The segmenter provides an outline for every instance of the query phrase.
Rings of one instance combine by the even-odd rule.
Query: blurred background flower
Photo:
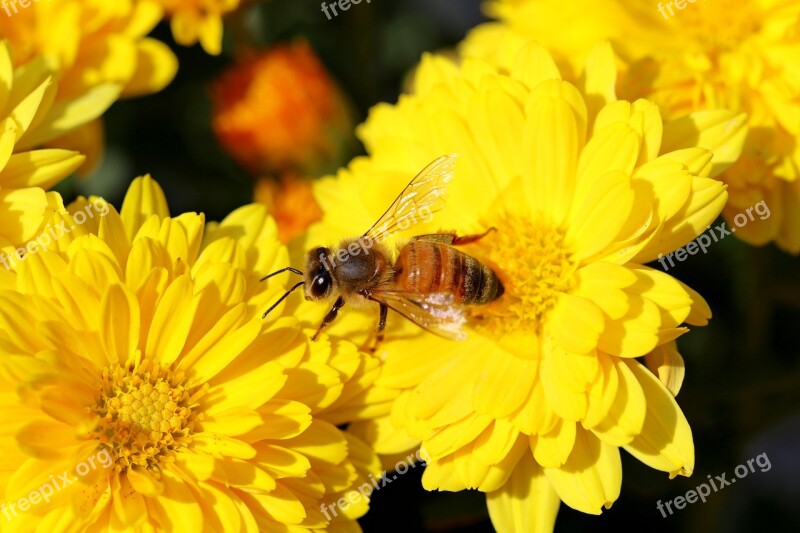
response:
[[[241,165],[254,174],[279,173],[290,170],[312,175],[324,174],[338,167],[352,150],[352,120],[342,93],[307,42],[299,41],[289,45],[280,45],[244,58],[220,77],[213,87],[214,114],[213,119],[214,132],[225,150]]]
[[[233,159],[254,176],[259,177],[255,190],[255,199],[268,205],[276,217],[283,242],[297,235],[319,218],[319,209],[310,192],[309,178],[330,172],[344,164],[353,153],[354,147],[352,112],[342,92],[306,41],[297,41],[289,45],[279,45],[263,51],[248,53],[214,83],[212,92],[214,133],[222,146]]]
[[[169,17],[173,37],[178,44],[188,46],[199,42],[206,52],[213,55],[219,55],[222,48],[223,26],[222,16],[235,10],[239,5],[239,0],[154,0],[164,8]]]
[[[50,70],[58,84],[58,91],[53,95],[56,108],[80,97],[83,101],[109,104],[107,95],[116,90],[116,96],[127,97],[151,94],[162,89],[174,78],[177,68],[176,58],[164,43],[146,36],[161,19],[163,11],[152,1],[124,0],[111,3],[95,0],[49,0],[45,2],[34,2],[29,7],[17,6],[18,11],[8,16],[0,16],[0,37],[8,39],[11,45],[13,64],[17,66],[35,60]],[[102,125],[94,121],[79,125],[68,137],[51,134],[44,137],[35,138],[36,142],[47,141],[54,146],[78,150],[88,156],[85,172],[89,171],[98,163],[103,149],[104,139]]]
[[[312,185],[310,180],[297,177],[292,173],[287,172],[277,180],[270,178],[259,178],[256,184],[254,194],[254,200],[266,206],[270,214],[274,217],[278,227],[278,234],[281,242],[286,243],[299,236],[313,223],[318,221],[322,217],[322,212],[312,192]]]
[[[24,248],[29,240],[39,232],[49,215],[47,198],[44,190],[51,187],[74,172],[84,161],[84,156],[75,151],[60,149],[34,149],[50,138],[67,133],[102,114],[116,97],[117,91],[113,88],[98,89],[89,99],[81,96],[54,104],[59,86],[43,62],[37,58],[15,67],[12,63],[12,51],[7,39],[0,42],[0,170],[0,251],[3,255],[3,266],[7,269],[15,269],[15,264],[26,252],[17,252],[17,246]]]
[[[579,0],[565,5],[557,0],[491,0],[486,3],[486,11],[502,22],[487,24],[472,31],[464,46],[474,54],[476,48],[492,49],[504,25],[521,37],[534,38],[552,50],[562,62],[573,70],[598,40],[610,39],[615,49],[625,60],[626,75],[620,80],[620,95],[628,99],[647,97],[659,104],[667,118],[673,118],[692,110],[726,108],[747,112],[750,129],[743,157],[720,177],[729,187],[730,199],[724,213],[731,227],[735,215],[763,200],[774,211],[767,221],[738,228],[736,235],[750,244],[761,245],[774,241],[782,250],[800,255],[800,146],[797,142],[800,132],[800,30],[800,4],[778,0],[763,0],[728,2],[655,3],[649,0],[616,1],[612,0]]]

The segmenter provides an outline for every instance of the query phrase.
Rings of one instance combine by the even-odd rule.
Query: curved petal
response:
[[[725,110],[711,110],[696,112],[681,118],[668,122],[664,126],[664,136],[660,152],[664,153],[684,148],[699,147],[707,149],[714,153],[713,166],[710,176],[716,177],[737,160],[741,154],[748,132],[748,118],[746,114]]]
[[[572,454],[561,468],[544,468],[544,473],[563,502],[576,510],[590,514],[601,514],[602,507],[610,508],[619,495],[621,486],[622,470],[618,448],[604,443],[589,432],[578,430]]]
[[[530,455],[526,454],[519,462],[516,468],[504,486],[499,490],[487,493],[487,505],[492,523],[498,533],[548,533],[552,531],[561,501],[548,479]]]
[[[655,376],[636,361],[624,361],[637,379],[644,393],[647,410],[641,433],[629,444],[625,446],[625,450],[650,467],[670,473],[670,478],[679,475],[690,476],[694,468],[694,449],[691,430],[687,420],[670,392]]]
[[[575,174],[579,154],[585,142],[587,116],[583,99],[574,87],[566,82],[552,80],[541,83],[532,91],[526,106],[527,119],[523,133],[523,146],[527,147],[523,167],[523,184],[534,215],[548,215],[554,217],[550,222],[558,226],[564,219],[570,207],[575,183]]]
[[[154,39],[146,38],[139,41],[136,51],[136,70],[132,77],[125,85],[122,94],[125,98],[155,93],[167,86],[174,78],[178,69],[178,60],[166,44]]]
[[[169,217],[169,211],[163,191],[159,184],[148,175],[136,178],[130,186],[127,192],[120,212],[129,238],[131,242],[140,228],[151,215],[157,215],[160,219]]]

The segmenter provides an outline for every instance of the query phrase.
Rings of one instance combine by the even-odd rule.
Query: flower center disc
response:
[[[183,372],[174,372],[146,359],[133,371],[115,364],[103,370],[103,387],[95,411],[101,420],[95,431],[100,442],[106,445],[115,461],[115,468],[119,471],[135,466],[156,471],[160,461],[170,458],[175,451],[189,444],[197,415],[196,409],[198,399],[205,392],[205,388],[197,387],[194,392],[184,385],[185,379]]]
[[[505,287],[505,293],[500,299],[487,306],[478,306],[471,309],[471,324],[478,329],[497,336],[515,332],[538,332],[544,316],[553,306],[559,293],[568,291],[576,268],[564,245],[563,231],[519,217],[503,215],[492,224],[498,229],[474,245],[474,255],[481,258],[498,273]]]

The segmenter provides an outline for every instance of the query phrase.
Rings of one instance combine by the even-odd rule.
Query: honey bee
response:
[[[414,177],[377,222],[361,237],[342,240],[337,248],[317,247],[307,251],[304,272],[292,267],[285,268],[264,277],[261,281],[286,271],[303,276],[303,280],[293,286],[264,313],[263,318],[298,287],[303,286],[306,300],[315,301],[337,298],[311,340],[316,340],[323,330],[333,322],[346,302],[361,304],[376,302],[379,307],[379,316],[372,352],[383,339],[388,310],[392,309],[424,329],[448,339],[463,340],[466,336],[462,327],[466,319],[465,306],[488,304],[504,295],[504,287],[497,275],[491,268],[455,247],[478,241],[496,228],[490,228],[482,234],[462,236],[445,232],[414,236],[400,248],[395,261],[384,241],[395,232],[408,229],[443,208],[447,185],[452,179],[456,155],[440,156]]]

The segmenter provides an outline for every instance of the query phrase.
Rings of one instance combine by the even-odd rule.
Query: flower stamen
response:
[[[568,291],[576,267],[571,260],[569,251],[564,247],[564,231],[522,217],[503,215],[491,225],[498,229],[474,245],[473,253],[498,273],[505,287],[505,294],[496,302],[487,306],[476,307],[472,310],[471,325],[494,335],[522,331],[538,332],[545,315],[553,306],[559,293]]]
[[[144,359],[138,367],[123,367],[116,363],[103,370],[101,395],[93,411],[101,419],[95,430],[96,438],[107,447],[115,462],[115,469],[119,472],[134,466],[156,472],[162,462],[171,462],[176,451],[187,446],[191,441],[196,421],[202,417],[197,408],[199,399],[206,391],[207,385],[191,388],[186,386],[186,377],[184,371],[174,371],[148,359]]]

